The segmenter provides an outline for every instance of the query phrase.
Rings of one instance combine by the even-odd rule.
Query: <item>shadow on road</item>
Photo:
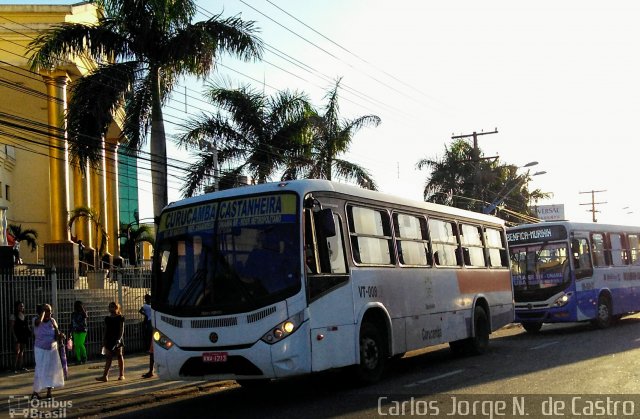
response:
[[[617,322],[609,329],[597,330],[587,323],[545,325],[539,334],[529,334],[519,329],[506,333],[498,333],[492,338],[489,351],[484,355],[473,357],[455,357],[444,344],[391,361],[385,378],[378,384],[363,388],[354,386],[343,371],[335,371],[276,382],[261,388],[231,388],[219,392],[133,412],[130,417],[156,417],[161,410],[162,415],[180,415],[188,411],[190,417],[204,415],[208,417],[243,418],[297,417],[318,418],[376,412],[378,397],[390,394],[401,400],[413,397],[423,397],[436,393],[454,393],[471,384],[480,385],[502,379],[515,378],[519,376],[637,349],[640,336],[640,317],[628,317]],[[422,379],[462,369],[470,373],[470,378],[437,381],[437,386],[428,385],[409,389],[401,383],[416,376]],[[479,365],[494,364],[501,367],[490,367],[490,373],[473,371],[479,369]],[[547,351],[546,345],[553,348],[553,353]],[[129,417],[127,413],[117,417]]]

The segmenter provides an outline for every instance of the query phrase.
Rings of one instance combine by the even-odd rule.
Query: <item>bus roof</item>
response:
[[[606,224],[582,222],[574,222],[564,220],[566,221],[547,221],[539,223],[523,224],[516,226],[508,227],[507,231],[517,231],[532,228],[539,228],[541,227],[558,225],[563,226],[569,231],[591,231],[598,232],[602,231],[611,232],[621,232],[640,231],[640,226],[634,226],[610,224]]]
[[[245,186],[214,192],[193,197],[170,203],[165,210],[183,206],[193,205],[211,200],[223,199],[241,196],[286,191],[294,192],[301,196],[314,192],[334,192],[354,197],[392,203],[404,206],[449,214],[458,217],[470,218],[489,223],[504,225],[504,220],[494,216],[434,203],[412,200],[362,188],[347,184],[332,181],[317,179],[302,179]]]

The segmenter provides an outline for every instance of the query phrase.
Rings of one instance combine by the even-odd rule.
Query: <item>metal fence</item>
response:
[[[151,273],[149,268],[122,268],[109,270],[108,277],[92,277],[90,272],[85,276],[78,276],[76,271],[56,271],[40,265],[18,265],[14,269],[0,272],[0,370],[13,369],[15,359],[15,350],[11,333],[9,319],[16,301],[22,301],[25,306],[25,313],[30,322],[36,314],[36,304],[52,304],[54,317],[64,333],[69,334],[74,302],[78,300],[83,302],[88,314],[88,332],[86,340],[86,346],[89,359],[100,357],[104,330],[104,318],[109,315],[108,308],[109,302],[114,301],[120,304],[125,320],[125,353],[148,351],[148,342],[144,342],[143,316],[138,312],[144,301],[144,295],[150,292]],[[33,338],[25,354],[25,367],[33,366]],[[72,363],[75,356],[69,354]]]

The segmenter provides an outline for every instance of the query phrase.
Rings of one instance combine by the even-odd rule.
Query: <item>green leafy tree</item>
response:
[[[120,229],[120,238],[124,238],[125,240],[121,247],[121,255],[129,260],[130,265],[136,266],[138,261],[138,256],[137,249],[139,244],[144,242],[148,243],[153,247],[155,243],[154,237],[155,233],[153,226],[142,224],[136,227],[129,225],[122,225]]]
[[[499,214],[509,222],[519,223],[534,216],[529,207],[530,202],[550,197],[551,193],[544,193],[538,189],[531,191],[527,187],[531,178],[530,173],[518,174],[519,167],[511,164],[501,164],[498,157],[486,158],[480,149],[479,157],[474,160],[473,147],[461,138],[452,142],[449,146],[445,145],[444,155],[440,158],[425,158],[418,161],[416,165],[417,169],[430,169],[430,174],[426,181],[423,194],[425,201],[443,204],[474,211],[496,213],[501,209],[509,208],[509,210]]]
[[[38,234],[36,230],[32,229],[23,229],[21,225],[9,224],[7,228],[8,232],[19,242],[26,242],[30,248],[33,253],[37,248],[37,244]]]
[[[245,60],[260,58],[262,51],[261,41],[255,36],[254,22],[245,22],[236,17],[222,19],[219,14],[205,21],[191,23],[197,11],[197,3],[192,0],[97,0],[96,2],[104,11],[97,24],[64,23],[56,26],[37,37],[30,45],[32,54],[30,58],[32,70],[48,69],[67,62],[72,57],[91,58],[100,65],[72,84],[67,117],[68,136],[71,155],[83,168],[86,160],[96,167],[101,159],[101,138],[105,135],[115,113],[124,103],[125,117],[123,133],[129,148],[137,150],[143,146],[150,131],[150,148],[154,215],[158,216],[161,210],[167,203],[167,168],[166,139],[162,107],[179,79],[185,75],[208,76],[221,53],[229,53]]]
[[[305,118],[308,107],[306,96],[300,93],[284,91],[268,96],[248,86],[232,89],[210,84],[206,95],[212,103],[226,112],[213,115],[205,115],[187,122],[185,131],[177,137],[179,145],[198,150],[199,160],[192,166],[183,189],[184,196],[191,196],[201,188],[214,174],[215,162],[237,164],[233,169],[226,172],[223,178],[219,180],[222,185],[235,183],[235,179],[243,173],[250,175],[259,183],[268,182],[299,151],[302,138],[307,131],[307,122]]]
[[[361,116],[354,119],[342,119],[340,115],[338,90],[342,79],[338,79],[332,89],[328,91],[325,97],[327,102],[323,110],[319,112],[315,110],[308,118],[311,128],[310,137],[296,156],[290,160],[284,178],[313,178],[330,180],[337,178],[352,181],[364,188],[376,190],[377,186],[374,180],[365,168],[355,163],[339,158],[339,156],[347,152],[356,132],[367,126],[378,126],[382,120],[376,115]]]

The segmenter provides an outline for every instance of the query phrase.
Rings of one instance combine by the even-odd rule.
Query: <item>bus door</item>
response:
[[[577,305],[578,311],[577,316],[577,320],[582,320],[594,318],[596,311],[596,305],[592,302],[597,301],[597,291],[595,285],[593,266],[591,255],[591,248],[587,234],[583,235],[575,233],[571,240],[571,250],[577,300]]]
[[[311,330],[312,370],[316,371],[349,365],[355,362],[353,335],[354,323],[352,291],[346,285],[349,279],[342,225],[339,216],[328,208],[319,210],[315,204],[312,208],[306,208],[304,214],[304,237],[306,284]]]

